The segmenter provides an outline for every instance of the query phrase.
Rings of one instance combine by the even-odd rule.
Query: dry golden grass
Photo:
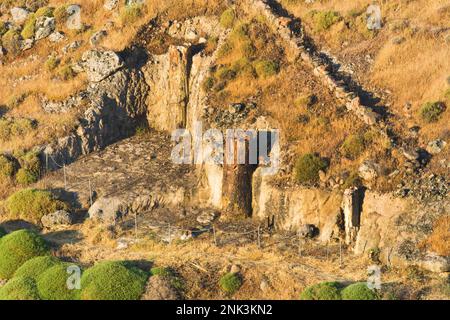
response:
[[[434,226],[433,233],[429,236],[427,240],[422,243],[423,247],[427,248],[431,251],[443,256],[450,256],[450,215],[445,215],[437,220]]]

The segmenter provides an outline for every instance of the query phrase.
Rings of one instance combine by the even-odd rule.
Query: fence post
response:
[[[213,237],[214,243],[216,247],[218,246],[217,241],[215,226],[214,225],[212,226],[213,232]]]
[[[137,219],[137,215],[136,210],[134,214],[135,226],[135,238],[136,242],[138,238],[138,232]]]
[[[67,183],[66,172],[66,168],[64,163],[63,165],[64,181],[65,190],[67,190]]]
[[[257,229],[257,234],[258,240],[257,238],[258,244],[258,246],[261,250],[261,239],[260,228],[260,224]]]
[[[93,204],[93,202],[92,191],[91,181],[90,179],[88,180],[89,186],[89,192],[90,206],[94,205]]]

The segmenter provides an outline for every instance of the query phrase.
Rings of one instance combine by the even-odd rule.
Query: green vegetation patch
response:
[[[378,300],[379,298],[376,292],[369,288],[368,289],[367,283],[363,282],[358,282],[360,283],[355,283],[350,285],[343,289],[341,293],[343,301],[344,300]]]
[[[341,15],[338,12],[334,11],[314,11],[311,13],[314,20],[317,31],[323,31],[328,29],[333,25],[338,22],[342,19]]]
[[[296,162],[294,167],[294,171],[295,179],[298,183],[307,184],[316,184],[319,180],[319,171],[325,171],[328,167],[327,161],[319,157],[317,154],[308,153],[301,156]]]
[[[80,290],[69,286],[71,274],[68,268],[75,265],[71,263],[59,263],[49,268],[40,275],[37,279],[37,288],[41,299],[46,300],[75,300],[79,298]]]
[[[0,279],[10,279],[19,267],[20,267],[28,260],[35,257],[49,254],[49,250],[45,241],[37,233],[27,230],[21,230],[10,233],[1,238],[0,245]]]
[[[149,274],[135,267],[131,266],[127,262],[111,261],[105,261],[97,264],[84,272],[81,281],[81,299],[86,300],[138,300],[144,291],[146,282]]]
[[[28,17],[26,22],[25,23],[21,32],[21,36],[25,39],[30,39],[34,38],[35,33],[35,29],[36,19],[37,18],[35,14],[30,14]]]
[[[347,158],[353,160],[357,158],[364,152],[365,148],[365,144],[364,137],[358,134],[354,134],[356,135],[350,135],[347,137],[343,143],[342,148],[343,155]]]
[[[309,286],[301,293],[300,298],[302,300],[341,300],[340,289],[340,284],[336,282],[324,282]]]
[[[445,112],[446,108],[445,104],[442,102],[428,102],[421,107],[420,111],[420,115],[423,120],[428,123],[430,123],[437,122],[440,118],[443,112]]]
[[[16,192],[9,197],[6,201],[6,205],[10,218],[21,219],[36,223],[40,223],[41,218],[45,215],[52,213],[59,210],[69,210],[69,205],[66,203],[55,198],[51,192],[45,190],[31,189],[25,189]]]
[[[121,10],[120,14],[120,18],[123,24],[129,24],[133,23],[143,16],[145,12],[145,8],[143,4],[132,4],[126,6]]]
[[[235,9],[229,8],[222,13],[220,17],[220,24],[225,28],[229,28],[233,27],[234,23],[236,19],[236,14],[234,10]]]
[[[11,178],[14,174],[16,169],[15,162],[7,156],[3,155],[0,155],[0,182],[2,182],[11,179]]]
[[[19,33],[19,32],[13,29],[11,29],[5,33],[2,37],[1,41],[3,46],[6,48],[7,52],[13,55],[16,55],[21,52],[21,43],[20,45],[21,37]]]
[[[231,295],[235,293],[242,285],[242,280],[241,278],[238,274],[230,272],[222,276],[219,281],[220,288],[226,293]]]
[[[177,275],[175,271],[171,268],[167,267],[155,267],[150,270],[151,276],[160,276],[168,279],[173,287],[177,290],[180,291],[184,290],[185,286],[185,284],[182,278]]]
[[[36,284],[34,279],[26,277],[16,277],[7,282],[4,286],[0,288],[0,300],[41,300],[38,293]]]
[[[255,69],[258,76],[258,77],[263,78],[267,78],[276,75],[279,71],[279,66],[278,62],[269,60],[256,60],[253,65]]]
[[[58,258],[48,255],[46,256],[42,256],[33,258],[25,262],[22,266],[18,268],[14,274],[14,277],[24,277],[31,278],[35,280],[42,274],[47,270],[56,265],[60,263]]]

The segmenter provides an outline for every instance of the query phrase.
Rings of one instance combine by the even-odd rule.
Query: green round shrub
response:
[[[114,261],[106,261],[97,264],[84,272],[81,281],[81,300],[138,300],[144,291],[146,282],[148,277],[147,273],[135,267],[130,266],[126,262]]]
[[[271,76],[276,75],[279,71],[279,65],[277,62],[268,60],[259,60],[254,63],[254,67],[259,78],[267,78]]]
[[[339,283],[335,282],[324,282],[315,284],[308,287],[301,293],[300,298],[302,300],[341,300],[340,290]]]
[[[225,10],[220,17],[220,23],[224,28],[228,28],[227,29],[232,27],[235,21],[236,15],[234,9],[230,8],[226,10]]]
[[[34,279],[26,277],[17,277],[12,279],[2,287],[0,289],[0,300],[40,300],[35,281]]]
[[[45,241],[37,233],[27,230],[19,230],[4,236],[0,242],[0,279],[10,279],[18,268],[30,259],[35,257],[49,254],[49,250]]]
[[[242,280],[240,276],[238,274],[230,272],[226,274],[220,278],[219,283],[220,286],[223,291],[229,294],[232,294],[236,292],[242,285]]]
[[[319,178],[319,171],[324,171],[327,169],[328,165],[326,161],[315,154],[308,153],[301,156],[296,162],[294,169],[295,178],[297,182],[304,184],[314,184],[318,182]]]
[[[6,201],[6,208],[8,211],[10,218],[21,219],[39,224],[41,219],[44,215],[52,213],[59,210],[69,210],[69,205],[62,201],[56,199],[51,192],[43,190],[33,189],[24,189],[12,194]]]
[[[29,170],[24,168],[20,168],[17,172],[16,177],[16,181],[19,185],[23,186],[27,186],[38,181],[39,177],[36,174]]]
[[[28,17],[26,22],[25,23],[21,32],[21,36],[25,39],[29,39],[34,38],[35,33],[35,29],[36,19],[37,18],[35,14],[30,14]]]
[[[52,267],[60,263],[61,263],[56,257],[50,256],[39,256],[41,257],[36,257],[29,260],[25,262],[22,266],[18,268],[14,274],[14,277],[19,277],[21,276],[31,278],[36,280],[38,276],[39,276],[47,270]]]
[[[41,299],[46,300],[77,300],[79,296],[80,290],[78,289],[73,289],[69,288],[68,283],[69,278],[72,275],[68,271],[68,267],[75,265],[71,263],[59,263],[49,268],[37,277],[37,288]]]
[[[440,118],[442,113],[446,110],[446,105],[442,102],[430,102],[423,105],[420,110],[420,114],[422,118],[425,122],[430,123],[437,122]]]
[[[363,151],[364,153],[365,147],[365,143],[364,138],[360,135],[349,135],[345,140],[342,146],[342,150],[345,157],[349,159],[353,160],[360,156]]]
[[[350,285],[343,289],[341,293],[343,301],[344,300],[378,300],[379,298],[376,292],[375,292],[369,288],[368,289],[367,283],[363,282],[359,282],[361,283],[355,283]]]

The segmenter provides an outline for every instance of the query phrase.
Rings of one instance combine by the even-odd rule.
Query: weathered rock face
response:
[[[82,100],[89,101],[91,106],[87,109],[76,130],[68,136],[59,139],[55,143],[42,147],[42,159],[49,169],[58,169],[64,164],[68,164],[80,156],[103,148],[112,143],[133,133],[137,121],[145,117],[146,107],[145,102],[148,89],[140,71],[130,70],[122,70],[98,83],[91,83]]]
[[[295,188],[285,189],[281,189],[271,185],[270,180],[270,176],[261,175],[261,168],[258,168],[253,176],[253,218],[263,221],[274,217],[275,227],[283,230],[300,231],[305,224],[315,225],[319,230],[318,240],[326,242],[331,238],[339,237],[339,231],[337,226],[337,222],[340,215],[340,209],[342,200],[342,196],[338,191],[332,192],[324,191],[317,189]]]
[[[150,88],[150,93],[148,97],[148,119],[150,126],[156,129],[170,132],[176,129],[186,127],[186,112],[189,96],[188,80],[191,61],[191,52],[189,47],[177,46],[171,46],[166,54],[154,56],[148,64],[143,69],[146,80]]]
[[[19,7],[15,7],[10,10],[10,11],[12,18],[12,19],[14,22],[15,23],[20,24],[26,21],[27,18],[29,14],[29,12],[25,9]]]
[[[83,64],[88,75],[88,79],[92,82],[99,82],[112,74],[124,66],[123,62],[119,55],[112,51],[107,51],[89,50],[83,54],[82,58]]]
[[[124,216],[128,213],[128,209],[126,204],[124,203],[122,199],[115,197],[111,197],[109,198],[101,198],[96,201],[89,209],[89,216],[91,219],[95,219],[105,223],[113,224],[120,220]]]
[[[35,28],[36,29],[35,34],[35,40],[38,40],[43,39],[49,36],[50,36],[55,29],[56,23],[54,18],[42,16],[43,17],[39,17],[36,21]]]

